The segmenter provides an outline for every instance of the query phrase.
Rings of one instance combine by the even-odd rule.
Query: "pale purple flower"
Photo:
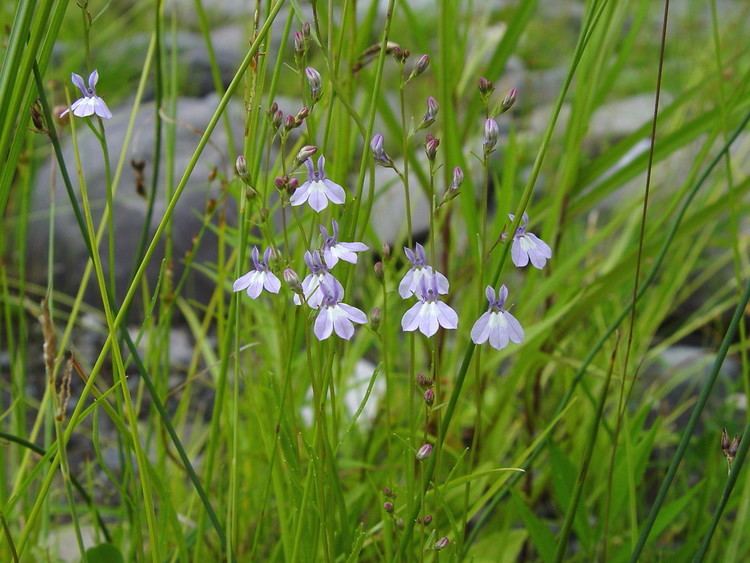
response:
[[[233,292],[245,290],[250,297],[255,299],[259,296],[263,289],[275,294],[279,292],[281,286],[280,281],[276,275],[269,268],[269,262],[272,256],[272,248],[267,248],[262,259],[259,258],[259,253],[258,248],[254,246],[251,253],[251,256],[254,268],[236,280],[233,285]]]
[[[308,172],[308,180],[301,185],[293,194],[290,199],[291,206],[298,206],[308,202],[311,208],[318,212],[326,208],[329,200],[335,204],[343,204],[346,196],[343,188],[326,177],[324,169],[325,162],[325,158],[321,155],[318,161],[318,168],[317,173],[314,169],[312,160],[308,158],[305,162]]]
[[[487,118],[485,122],[483,144],[484,155],[486,156],[493,152],[498,141],[499,135],[499,127],[496,121],[491,118]]]
[[[420,287],[418,294],[419,302],[409,309],[401,319],[402,330],[409,332],[419,329],[424,335],[430,337],[434,335],[441,326],[446,329],[456,329],[458,322],[457,313],[448,305],[439,300],[438,284],[436,275],[429,275],[429,281],[426,276],[421,278]]]
[[[334,219],[332,222],[332,233],[330,234],[324,226],[320,225],[320,231],[323,237],[323,255],[326,266],[330,269],[334,267],[340,259],[353,264],[357,263],[357,252],[365,251],[369,249],[364,243],[358,242],[338,242],[338,224]]]
[[[319,312],[314,324],[314,333],[319,340],[326,340],[334,331],[341,339],[350,340],[354,333],[353,323],[364,324],[368,321],[364,312],[354,307],[341,302],[343,295],[343,289],[340,285],[330,284],[325,280],[320,287],[320,292],[322,296]]]
[[[78,99],[67,109],[60,114],[60,118],[71,111],[75,116],[82,117],[90,116],[95,114],[100,117],[106,119],[112,118],[112,114],[103,99],[96,94],[95,87],[98,81],[98,71],[94,70],[88,77],[88,87],[85,83],[83,78],[76,73],[72,73],[71,79],[73,83],[82,93],[82,97]]]
[[[312,309],[318,309],[323,299],[323,294],[320,289],[324,281],[329,286],[333,287],[343,295],[343,287],[339,281],[331,274],[323,261],[318,251],[305,251],[304,260],[311,272],[303,280],[301,286],[305,301]],[[303,301],[300,295],[296,294],[294,298],[295,305],[301,305]]]
[[[514,234],[511,250],[512,261],[518,267],[525,267],[530,261],[533,266],[539,269],[543,268],[547,260],[551,258],[552,254],[550,247],[547,244],[532,233],[526,231],[526,227],[528,223],[528,215],[524,212],[521,223]],[[510,220],[513,221],[515,217],[513,214],[509,214]]]
[[[472,341],[476,344],[482,344],[488,341],[492,347],[499,350],[505,348],[509,342],[521,343],[524,337],[524,331],[517,319],[510,313],[503,308],[508,295],[508,291],[506,285],[501,285],[496,297],[495,291],[491,286],[487,286],[486,295],[489,306],[488,310],[480,316],[472,328],[471,333]]]
[[[404,248],[405,253],[412,265],[410,269],[401,281],[399,285],[399,293],[401,297],[405,299],[418,292],[422,280],[426,277],[433,278],[433,272],[436,279],[439,294],[447,294],[449,290],[449,283],[446,277],[441,273],[435,270],[426,263],[426,258],[424,249],[422,245],[417,243],[413,252],[410,248]]]

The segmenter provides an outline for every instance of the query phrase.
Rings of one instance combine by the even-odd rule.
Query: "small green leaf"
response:
[[[108,543],[103,543],[86,550],[86,563],[124,563],[124,559],[118,548],[112,544]]]

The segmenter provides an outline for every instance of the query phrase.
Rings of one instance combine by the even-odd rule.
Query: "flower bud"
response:
[[[434,161],[437,151],[438,147],[440,143],[439,139],[428,133],[426,137],[425,144],[425,152],[427,157],[430,161]]]
[[[311,67],[307,67],[305,70],[305,75],[307,79],[310,89],[313,102],[319,100],[322,94],[321,77],[318,71]]]
[[[393,161],[387,154],[384,149],[384,139],[383,135],[378,133],[373,136],[370,145],[371,150],[376,164],[385,167],[393,167]]]
[[[291,193],[295,190],[296,190],[299,185],[299,181],[297,177],[293,177],[288,179],[287,186],[288,184],[288,189]]]
[[[297,164],[301,164],[311,157],[317,152],[318,148],[313,145],[306,145],[301,148],[296,157]]]
[[[391,48],[391,53],[395,60],[401,64],[405,63],[410,55],[410,51],[397,45],[396,45]]]
[[[491,118],[485,120],[484,132],[483,147],[485,156],[493,152],[498,140],[499,134],[499,127],[496,121]]]
[[[382,261],[378,261],[374,263],[373,269],[375,274],[377,278],[382,280],[383,278],[384,273],[384,269]]]
[[[309,38],[310,36],[311,29],[310,24],[309,22],[304,22],[301,29],[302,33],[305,38]]]
[[[284,130],[289,131],[298,127],[298,125],[297,121],[294,116],[290,115],[287,115],[284,119]]]
[[[433,124],[436,118],[439,108],[439,106],[435,98],[430,95],[427,100],[427,109],[423,117],[422,123],[420,124],[419,129],[428,127]]]
[[[300,280],[296,272],[291,268],[286,268],[283,272],[283,278],[285,282],[290,288],[294,293],[302,295],[303,291]]]
[[[450,541],[448,537],[447,536],[443,536],[435,543],[434,548],[437,551],[443,550],[445,548],[449,545]]]
[[[431,388],[429,388],[425,390],[424,395],[424,399],[425,403],[429,406],[431,406],[434,404],[435,394],[434,390]]]
[[[274,130],[278,130],[284,120],[284,115],[282,111],[281,110],[277,110],[273,115],[272,120],[272,125],[274,129]]]
[[[239,155],[236,160],[235,165],[235,169],[237,174],[243,179],[247,177],[247,164],[246,159],[244,155]]]
[[[503,100],[501,104],[501,110],[503,113],[508,111],[514,104],[516,100],[517,96],[517,88],[512,88],[508,93]]]
[[[278,104],[274,101],[269,108],[268,113],[268,115],[272,118],[274,117],[276,113],[279,109]]]
[[[306,119],[309,115],[309,109],[307,106],[303,106],[297,113],[295,116],[296,127],[302,124],[305,118]]]
[[[274,180],[274,186],[280,191],[285,189],[287,185],[289,179],[285,176],[279,176],[281,177],[276,177]]]
[[[384,511],[388,513],[392,513],[394,509],[394,505],[391,501],[388,501],[384,502],[383,507]]]
[[[484,77],[479,77],[478,85],[481,97],[486,100],[494,91],[494,87],[493,83]]]
[[[431,524],[433,519],[432,515],[428,514],[423,517],[422,522],[425,526],[427,526]]]
[[[387,243],[383,243],[381,253],[382,251],[383,260],[387,260],[390,258],[391,254],[391,248],[389,244]]]
[[[431,386],[432,384],[432,380],[427,376],[423,373],[418,373],[416,377],[416,381],[419,386],[423,388],[427,388]]]
[[[413,73],[414,77],[421,75],[428,68],[430,63],[430,59],[427,54],[423,54],[417,59]]]
[[[294,49],[296,57],[301,58],[305,54],[306,50],[306,39],[304,35],[301,31],[294,32]]]
[[[387,486],[383,488],[383,495],[389,498],[394,498],[397,496],[391,488]]]
[[[416,454],[416,458],[418,461],[422,461],[429,457],[432,453],[433,447],[430,443],[424,443],[419,449]]]
[[[458,166],[453,169],[453,179],[449,189],[454,190],[458,190],[461,186],[463,182],[464,178],[463,170]]]
[[[374,329],[372,330],[377,330],[380,324],[382,317],[382,310],[378,307],[374,307],[370,312],[369,318],[370,320],[370,326]]]

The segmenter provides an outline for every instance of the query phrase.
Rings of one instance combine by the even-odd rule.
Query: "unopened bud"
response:
[[[309,38],[311,29],[310,24],[309,22],[304,22],[302,26],[302,33],[305,38]]]
[[[382,310],[378,307],[374,307],[370,312],[369,318],[371,327],[375,330],[379,327],[382,317]]]
[[[373,269],[375,274],[378,279],[383,279],[383,275],[384,271],[383,263],[380,261],[376,261],[373,267]]]
[[[433,447],[430,443],[424,443],[419,449],[416,454],[416,458],[418,461],[422,461],[429,457],[432,453]]]
[[[438,147],[440,143],[439,139],[428,133],[426,137],[425,144],[425,152],[427,157],[430,161],[434,161],[437,151]]]
[[[424,400],[427,405],[432,406],[434,402],[435,397],[435,393],[433,389],[429,388],[425,390],[424,395]]]
[[[465,177],[461,168],[461,167],[456,166],[453,171],[453,179],[449,189],[454,190],[458,190],[461,186]]]
[[[385,167],[393,167],[393,162],[389,155],[384,151],[384,139],[383,135],[378,133],[373,136],[370,145],[371,150],[376,164]]]
[[[295,294],[302,294],[303,290],[301,285],[300,280],[297,274],[294,270],[290,268],[286,268],[283,272],[283,278],[285,282]]]
[[[443,536],[435,543],[434,548],[437,551],[443,550],[445,548],[449,545],[450,541],[448,537],[444,536]]]
[[[486,100],[494,91],[494,87],[493,83],[484,77],[479,77],[478,85],[481,97]]]
[[[295,32],[293,37],[294,43],[294,47],[295,55],[301,58],[305,54],[306,50],[306,39],[304,35],[301,31]]]
[[[423,388],[427,388],[431,386],[432,384],[432,380],[427,376],[423,373],[419,372],[416,377],[416,381],[419,386]]]
[[[501,104],[501,110],[503,113],[508,111],[514,104],[516,100],[517,96],[517,88],[512,88],[508,93],[503,100]]]
[[[295,116],[296,125],[298,126],[302,124],[303,122],[309,115],[310,110],[307,106],[303,106],[297,113]]]
[[[235,165],[235,169],[237,174],[243,179],[247,177],[247,163],[246,159],[244,155],[239,155],[236,160]]]
[[[287,180],[288,188],[292,191],[293,191],[299,186],[299,182],[298,178],[294,177],[291,178]]]
[[[269,108],[268,111],[268,115],[273,119],[275,115],[279,108],[278,109],[278,104],[274,101]]]
[[[384,511],[388,513],[392,513],[394,509],[394,506],[392,502],[388,501],[384,502],[383,507]]]
[[[320,99],[322,93],[321,76],[318,71],[311,67],[307,67],[305,70],[305,76],[306,76],[311,93],[311,98],[314,102]]]
[[[391,488],[387,486],[383,488],[383,495],[389,498],[394,498],[397,496]]]
[[[428,514],[423,517],[422,522],[425,526],[427,526],[431,524],[433,519],[432,515]]]
[[[432,123],[433,124],[436,118],[439,108],[438,103],[434,97],[429,96],[427,100],[427,109],[423,117],[423,119],[418,129],[429,127]]]
[[[272,119],[272,123],[274,130],[278,130],[284,120],[284,115],[282,111],[281,110],[277,110],[273,115]]]
[[[493,152],[498,140],[499,134],[499,127],[496,121],[489,117],[485,122],[484,131],[483,148],[485,156]]]
[[[279,176],[281,177],[276,177],[274,180],[274,185],[278,190],[282,190],[286,188],[288,182],[288,178],[285,176]]]
[[[317,152],[318,148],[313,145],[306,145],[301,148],[296,157],[297,163],[301,164],[311,157]]]
[[[384,243],[383,242],[381,251],[383,258],[383,260],[387,260],[390,258],[391,254],[391,248],[389,244],[388,243]]]
[[[426,54],[422,54],[417,60],[413,72],[414,77],[418,76],[425,72],[429,66],[430,62],[430,57]]]
[[[391,53],[395,60],[401,64],[405,63],[410,55],[410,51],[397,45],[392,48]]]

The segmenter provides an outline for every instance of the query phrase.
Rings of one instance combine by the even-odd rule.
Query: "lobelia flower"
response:
[[[457,313],[448,305],[439,300],[439,296],[437,276],[432,273],[427,281],[427,276],[422,277],[420,283],[420,290],[418,294],[419,302],[409,309],[402,318],[401,324],[404,331],[413,331],[419,329],[425,336],[430,337],[434,335],[440,326],[446,329],[456,329],[458,321]]]
[[[76,100],[70,107],[60,114],[60,118],[72,111],[75,116],[82,117],[90,116],[95,114],[100,117],[106,119],[112,118],[112,114],[103,99],[96,95],[95,87],[98,81],[98,71],[94,70],[88,77],[88,86],[84,83],[84,79],[76,73],[72,73],[71,79],[74,85],[79,88],[83,97]]]
[[[320,287],[322,298],[318,315],[314,324],[314,333],[319,340],[326,340],[334,331],[341,339],[350,340],[354,333],[353,323],[364,324],[368,321],[364,312],[354,307],[341,302],[343,295],[343,288],[339,285],[333,284],[323,281]]]
[[[343,295],[344,288],[341,284],[329,271],[322,259],[319,251],[305,251],[304,260],[311,272],[303,280],[301,286],[305,301],[312,309],[318,309],[323,299],[323,294],[320,289],[324,282],[329,286],[333,287]],[[300,295],[296,294],[293,301],[297,305],[301,305],[303,301]]]
[[[501,285],[496,296],[495,291],[491,286],[487,286],[486,295],[489,306],[488,310],[480,316],[472,328],[471,333],[472,341],[476,344],[482,344],[488,341],[492,347],[500,350],[506,347],[510,341],[520,344],[524,337],[524,332],[519,322],[514,316],[503,308],[508,295],[508,290],[505,285]]]
[[[526,231],[526,227],[528,223],[528,215],[524,212],[521,223],[514,234],[511,250],[511,255],[513,263],[518,267],[525,267],[530,261],[533,266],[538,269],[542,269],[548,260],[552,255],[551,249],[547,244],[532,233]],[[509,214],[510,220],[513,221],[515,217],[513,214]]]
[[[318,164],[318,168],[317,173],[314,169],[312,160],[308,158],[305,162],[308,172],[308,180],[299,187],[290,198],[290,202],[292,206],[298,206],[308,202],[311,208],[319,212],[327,207],[329,200],[335,204],[343,204],[345,200],[345,192],[343,188],[326,177],[324,169],[325,161],[324,155],[319,157]]]
[[[426,277],[432,278],[436,279],[439,294],[447,294],[449,290],[449,283],[446,277],[441,273],[435,270],[426,263],[426,258],[424,249],[422,245],[417,243],[413,252],[410,248],[405,247],[404,251],[412,266],[401,281],[399,285],[399,293],[401,297],[405,299],[417,293],[420,288],[421,281]]]
[[[390,156],[385,152],[384,145],[384,138],[382,134],[378,133],[372,137],[370,144],[371,151],[373,155],[375,163],[383,167],[389,168],[393,168],[393,162]]]
[[[276,275],[270,270],[268,265],[272,255],[272,250],[270,247],[265,250],[262,261],[259,257],[259,253],[258,248],[254,246],[251,253],[251,256],[254,268],[236,280],[233,284],[233,291],[236,292],[246,290],[249,297],[255,299],[259,296],[263,289],[275,294],[279,292],[281,285],[280,281]]]
[[[323,246],[323,256],[326,266],[331,269],[341,260],[354,264],[357,263],[357,252],[367,251],[370,248],[363,243],[359,242],[338,242],[338,224],[334,219],[332,222],[332,234],[330,234],[324,226],[320,225],[320,231],[324,239]]]

